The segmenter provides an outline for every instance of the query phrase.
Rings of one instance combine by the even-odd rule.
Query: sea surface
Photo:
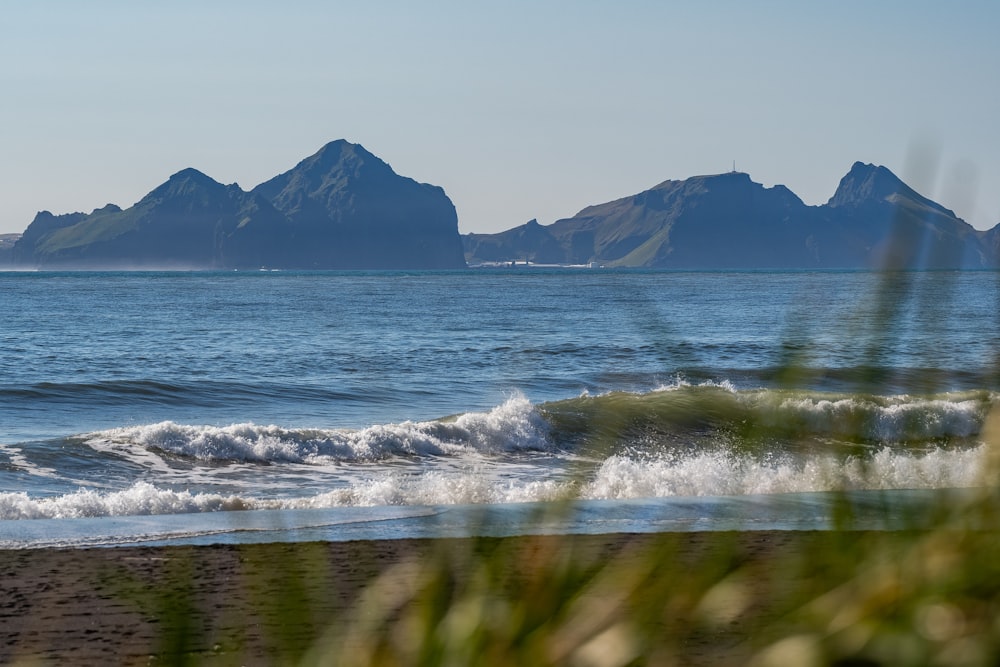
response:
[[[519,268],[436,272],[336,272],[0,273],[0,548],[490,534],[830,527],[832,510],[846,499],[863,527],[883,527],[983,484],[988,456],[981,434],[988,414],[1000,404],[1000,274],[993,272],[677,272]]]

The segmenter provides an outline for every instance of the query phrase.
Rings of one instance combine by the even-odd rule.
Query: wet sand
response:
[[[648,567],[647,554],[669,540],[671,566],[663,577],[686,576],[725,553],[722,570],[737,562],[745,572],[766,571],[771,563],[797,558],[808,533],[759,531],[746,533],[620,534],[477,539],[408,540],[271,544],[0,551],[0,661],[4,664],[170,664],[255,665],[301,663],[311,656],[367,656],[364,632],[334,637],[331,633],[372,616],[372,600],[381,600],[397,618],[409,604],[433,604],[414,595],[414,579],[427,576],[427,563],[447,562],[434,576],[447,578],[445,589],[456,590],[481,567],[481,556],[492,555],[499,588],[515,600],[539,594],[539,577],[548,577],[546,567],[573,573],[610,564],[589,593],[600,609],[610,582],[629,580],[629,573]],[[745,602],[726,625],[715,632],[680,633],[675,649],[683,664],[741,663],[749,650],[741,623]],[[757,584],[749,577],[749,585],[765,587],[751,592],[757,603],[755,615],[771,613],[781,607],[780,593],[761,576]],[[667,634],[687,620],[668,615],[659,621]],[[588,640],[583,622],[578,643]],[[535,602],[522,599],[530,611]],[[624,608],[642,602],[624,601]]]

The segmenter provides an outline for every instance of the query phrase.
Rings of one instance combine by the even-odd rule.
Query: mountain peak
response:
[[[226,190],[226,186],[216,181],[199,170],[192,168],[187,168],[172,174],[168,180],[150,192],[141,200],[138,204],[154,205],[158,202],[195,197],[213,196]]]
[[[374,191],[387,187],[393,188],[404,181],[416,184],[412,179],[398,176],[388,164],[359,145],[340,139],[326,144],[312,155],[302,160],[291,169],[257,186],[252,192],[259,194],[285,213],[305,213],[316,219],[323,216],[320,209],[338,208],[361,190]]]
[[[291,169],[257,186],[254,190],[273,202],[277,200],[290,200],[296,197],[293,191],[303,189],[312,196],[321,191],[341,188],[346,183],[361,179],[366,180],[372,177],[382,180],[396,176],[390,166],[379,158],[366,150],[363,146],[340,139],[326,144],[315,153],[299,162]]]
[[[709,185],[730,186],[754,184],[748,173],[731,171],[713,174],[706,174],[691,176],[681,180],[673,180],[669,179],[658,184],[650,189],[671,189],[680,186],[705,186]]]
[[[338,166],[353,165],[386,164],[359,144],[355,144],[343,139],[339,139],[330,142],[321,147],[315,154],[302,160],[297,167],[330,169]]]
[[[202,172],[194,168],[188,167],[177,172],[170,176],[167,182],[171,182],[192,181],[206,183],[218,184],[216,181]]]
[[[328,142],[319,149],[315,155],[335,154],[340,155],[344,153],[350,153],[357,152],[359,148],[361,151],[367,153],[362,146],[341,138]]]
[[[650,193],[657,193],[664,196],[689,196],[734,197],[745,203],[750,199],[761,197],[779,199],[783,201],[784,205],[795,206],[803,205],[800,198],[785,186],[778,184],[771,187],[767,187],[753,180],[747,172],[731,171],[722,173],[693,176],[681,181],[668,180],[647,191],[635,196],[631,199],[638,203],[648,204],[656,199],[650,199]]]
[[[721,181],[754,183],[747,172],[737,171],[731,171],[714,174],[709,174],[696,177],[705,180],[712,180]]]
[[[827,203],[830,207],[855,206],[869,201],[885,202],[896,204],[901,200],[908,200],[922,207],[954,217],[954,212],[921,195],[907,185],[887,167],[856,161],[850,170],[841,180],[836,192]]]
[[[886,167],[856,161],[848,172],[841,180],[835,193],[828,201],[828,205],[834,207],[856,205],[866,201],[875,200],[883,201],[893,194],[900,193],[910,189]]]

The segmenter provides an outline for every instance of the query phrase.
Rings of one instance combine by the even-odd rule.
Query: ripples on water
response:
[[[840,488],[943,488],[976,485],[983,455],[978,437],[985,415],[997,402],[997,273],[863,274],[859,273],[667,273],[584,271],[516,272],[471,271],[450,273],[0,274],[6,314],[0,327],[0,517],[7,519],[205,512],[215,510],[524,502],[574,496],[597,499],[797,493]]]

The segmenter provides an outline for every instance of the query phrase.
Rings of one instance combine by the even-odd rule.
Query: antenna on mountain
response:
[[[737,173],[736,168],[735,160],[733,160],[733,164],[732,173]]]

